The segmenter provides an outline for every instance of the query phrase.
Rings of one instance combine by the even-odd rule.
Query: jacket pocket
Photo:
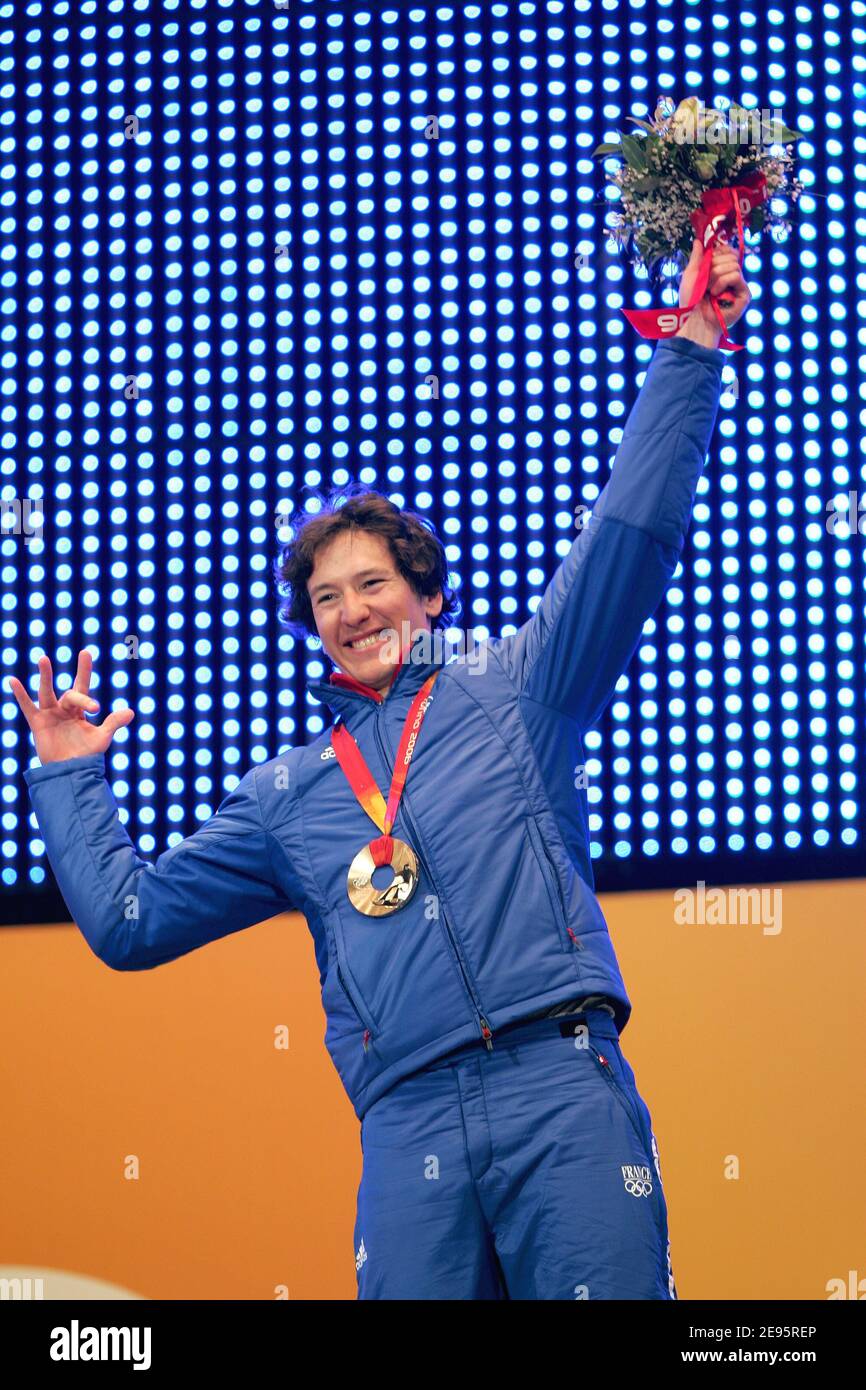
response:
[[[343,993],[360,1023],[374,1035],[379,1031],[377,1023],[362,997],[349,969],[339,924],[338,922],[328,922],[328,932],[333,945],[337,978]]]
[[[548,855],[535,819],[530,816],[525,822],[529,840],[547,887],[548,895],[554,912],[563,949],[573,953],[576,944],[567,933],[567,919],[561,896],[559,883],[555,868]]]
[[[362,1013],[346,983],[343,977],[339,964],[337,964],[337,970],[336,970],[338,981],[349,1004],[361,1024],[372,1033],[375,1031],[372,1020],[367,1016]]]

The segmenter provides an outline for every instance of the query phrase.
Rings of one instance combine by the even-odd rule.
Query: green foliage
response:
[[[633,135],[622,134],[622,151],[630,168],[640,174],[646,174],[648,170],[647,158],[641,141]]]
[[[622,154],[621,146],[617,143],[601,143],[591,155],[592,159],[598,156],[605,156],[613,154]]]
[[[617,130],[618,142],[603,142],[593,152],[593,158],[617,157],[624,162],[614,175],[606,175],[625,204],[625,215],[618,220],[617,238],[622,246],[632,237],[631,260],[649,267],[681,254],[687,261],[695,238],[690,218],[709,189],[726,189],[756,173],[776,172],[776,180],[784,190],[790,157],[772,157],[767,148],[770,138],[777,146],[803,137],[779,120],[780,133],[771,137],[772,125],[765,125],[760,135],[755,131],[755,144],[750,144],[751,118],[760,114],[733,102],[730,109],[702,108],[705,133],[717,132],[715,142],[680,140],[666,122],[659,125],[632,117],[625,118],[639,128],[634,134]],[[745,223],[751,235],[765,231],[781,221],[766,205],[753,209]],[[733,144],[726,136],[736,122],[741,136]],[[682,111],[692,111],[693,101],[681,105]],[[803,187],[794,184],[794,201]]]

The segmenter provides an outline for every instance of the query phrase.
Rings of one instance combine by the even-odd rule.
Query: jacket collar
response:
[[[335,715],[346,716],[350,711],[380,704],[395,694],[414,696],[432,672],[445,665],[450,654],[446,648],[443,632],[418,631],[409,650],[395,667],[387,692],[377,691],[347,674],[336,670],[332,671],[329,679],[310,683],[306,687],[309,694],[329,707]]]

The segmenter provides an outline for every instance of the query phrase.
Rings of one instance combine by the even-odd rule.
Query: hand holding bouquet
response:
[[[704,252],[702,241],[695,237],[692,246],[692,253],[682,275],[679,290],[679,304],[681,309],[687,309],[692,302],[705,258],[711,258],[707,289],[692,311],[708,329],[718,332],[717,314],[710,299],[715,298],[722,315],[724,332],[740,319],[751,301],[752,295],[742,274],[740,260],[732,248],[725,241],[717,241],[711,253]]]
[[[626,317],[645,337],[662,338],[676,333],[690,310],[711,311],[722,334],[720,346],[738,350],[725,331],[736,320],[723,314],[716,292],[710,289],[708,306],[703,301],[715,262],[713,252],[735,235],[740,268],[744,254],[744,219],[753,234],[770,230],[775,235],[791,226],[774,211],[772,201],[787,190],[793,145],[774,155],[761,142],[770,136],[780,143],[801,138],[798,131],[768,128],[764,115],[732,104],[727,112],[703,109],[697,98],[688,98],[675,109],[667,97],[659,103],[651,123],[630,118],[648,133],[631,135],[620,132],[621,144],[601,144],[594,156],[622,155],[626,163],[608,178],[618,190],[623,211],[614,215],[612,233],[626,262],[647,268],[651,286],[657,288],[665,262],[684,269],[697,236],[705,253],[689,283],[691,293],[685,305],[680,294],[680,311],[624,310]],[[791,202],[796,201],[804,186],[795,179],[790,187]]]

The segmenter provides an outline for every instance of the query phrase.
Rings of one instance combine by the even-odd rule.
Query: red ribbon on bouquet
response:
[[[736,227],[740,267],[744,257],[743,216],[749,214],[768,199],[768,190],[765,175],[756,171],[734,187],[706,190],[702,195],[700,208],[690,214],[690,220],[696,236],[703,244],[704,254],[691,302],[687,307],[656,310],[622,309],[623,313],[633,328],[645,338],[658,339],[674,336],[707,291],[713,250],[717,242],[724,242]],[[717,297],[711,294],[710,299],[722,331],[719,347],[728,350],[741,350],[743,345],[735,343],[727,337],[727,330]]]

